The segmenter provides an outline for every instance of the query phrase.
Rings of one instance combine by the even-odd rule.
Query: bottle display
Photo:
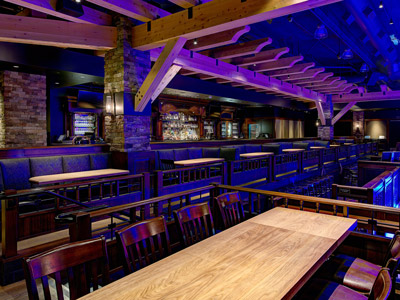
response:
[[[181,112],[172,112],[161,115],[162,120],[163,138],[164,141],[176,141],[195,140],[199,140],[199,129],[197,116],[187,115]]]
[[[214,133],[215,127],[215,121],[213,120],[205,120],[204,123],[204,138],[208,140],[216,138],[215,137],[215,131]]]
[[[74,129],[73,135],[77,136],[81,136],[86,134],[84,133],[92,133],[90,134],[96,133],[96,123],[97,119],[95,114],[94,114],[75,113],[73,118],[73,131]]]

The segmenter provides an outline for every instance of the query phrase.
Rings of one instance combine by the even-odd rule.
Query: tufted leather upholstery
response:
[[[90,170],[90,162],[89,155],[73,155],[69,156],[63,156],[63,167],[64,173],[86,171]]]
[[[245,146],[245,150],[246,152],[244,153],[248,153],[261,152],[261,145],[246,144]]]
[[[54,156],[50,157],[40,157],[30,158],[31,177],[41,176],[45,175],[58,174],[63,173],[63,171],[62,156]]]
[[[106,169],[111,167],[111,154],[105,153],[100,153],[98,154],[94,154],[90,155],[90,168],[93,170]]]
[[[21,158],[17,159],[8,159],[0,160],[0,164],[3,178],[4,189],[16,189],[14,190],[28,189],[31,187],[29,182],[30,174],[30,166],[28,158]]]

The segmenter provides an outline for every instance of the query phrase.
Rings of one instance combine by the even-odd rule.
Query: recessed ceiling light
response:
[[[389,24],[392,25],[394,24],[393,19],[391,17]]]
[[[197,39],[195,38],[193,41],[193,45],[197,45],[198,43]]]
[[[82,78],[82,79],[86,77],[82,75],[79,77]]]
[[[55,82],[55,85],[59,85],[60,83],[59,82]]]
[[[15,65],[12,67],[18,69],[20,67],[17,65]]]
[[[383,5],[383,1],[380,1],[379,7],[381,10],[384,6]]]

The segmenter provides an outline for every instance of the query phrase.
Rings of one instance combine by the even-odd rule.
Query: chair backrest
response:
[[[391,295],[392,285],[392,281],[389,272],[388,268],[382,268],[379,273],[375,281],[371,290],[371,292],[368,298],[370,300],[384,300],[389,299],[390,295]]]
[[[214,224],[210,208],[207,202],[201,203],[187,206],[174,211],[175,222],[179,228],[183,242],[184,246],[189,246],[206,238],[210,236],[215,234]]]
[[[138,222],[128,226],[116,232],[117,241],[120,249],[124,256],[124,262],[123,260],[125,274],[130,274],[136,270],[165,257],[171,253],[169,236],[165,220],[163,216],[158,217]]]
[[[382,153],[382,161],[392,161],[393,152],[385,151],[383,152]]]
[[[228,228],[237,224],[244,221],[244,213],[243,206],[241,201],[239,191],[235,192],[225,193],[220,195],[215,198],[219,208],[225,228]]]
[[[39,299],[38,288],[36,284],[36,279],[41,279],[45,298],[46,300],[51,299],[51,295],[48,275],[55,279],[56,294],[58,299],[64,299],[63,294],[63,281],[62,274],[66,271],[69,286],[70,298],[72,300],[85,295],[89,293],[92,282],[93,290],[97,290],[99,286],[98,275],[102,274],[102,286],[109,283],[109,267],[106,242],[104,237],[98,237],[98,238],[66,244],[43,253],[29,258],[25,258],[23,263],[29,299]],[[99,266],[101,266],[101,272],[99,272]]]
[[[383,263],[382,265],[386,265],[389,260],[389,259],[393,258],[400,259],[400,230],[397,230],[394,235],[388,247],[384,262]]]

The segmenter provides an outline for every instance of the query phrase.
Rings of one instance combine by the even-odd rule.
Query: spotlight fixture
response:
[[[383,7],[383,1],[380,1],[380,3],[378,7],[381,9],[383,9],[384,5]]]
[[[287,19],[290,24],[293,20],[293,17],[291,14],[287,16]]]
[[[392,18],[391,17],[389,24],[389,25],[393,25],[394,23]]]
[[[17,65],[13,65],[13,68],[18,69],[20,67]]]
[[[353,53],[351,49],[345,49],[342,55],[342,58],[346,60],[352,59],[353,57]]]
[[[196,37],[193,41],[193,45],[197,45],[198,43],[197,38]]]
[[[328,32],[326,28],[325,29],[325,25],[319,25],[315,31],[314,36],[315,39],[319,40],[324,39],[328,37]]]
[[[81,3],[81,0],[75,0],[76,3]]]
[[[361,66],[360,71],[362,73],[367,73],[369,70],[369,66],[365,63]]]

